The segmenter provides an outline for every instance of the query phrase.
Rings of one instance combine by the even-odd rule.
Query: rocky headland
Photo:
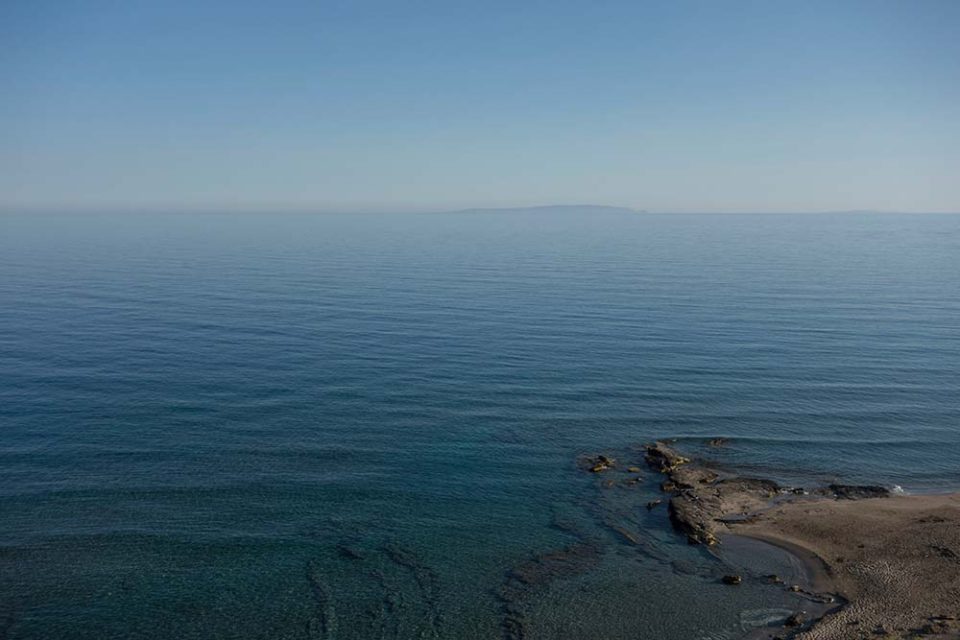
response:
[[[808,563],[816,576],[815,591],[798,585],[783,585],[817,602],[837,604],[821,619],[809,621],[801,611],[786,621],[783,633],[769,636],[810,640],[837,640],[911,638],[960,638],[960,494],[912,496],[893,495],[885,487],[835,484],[815,488],[783,487],[768,479],[744,477],[722,471],[702,461],[689,460],[667,443],[658,442],[645,446],[646,464],[665,476],[660,488],[667,495],[670,522],[691,544],[718,545],[729,534],[754,538],[787,549]],[[740,576],[729,576],[724,580],[731,585],[739,584]]]

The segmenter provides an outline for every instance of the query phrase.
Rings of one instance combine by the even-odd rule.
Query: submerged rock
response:
[[[529,637],[528,620],[530,601],[556,581],[571,579],[590,571],[600,562],[601,549],[593,540],[583,539],[576,543],[531,557],[509,570],[496,594],[501,606],[501,637],[505,640],[522,640]]]
[[[362,560],[364,556],[362,552],[344,543],[340,543],[336,545],[337,552],[340,556],[352,560]]]
[[[724,575],[722,578],[722,583],[729,585],[738,585],[742,583],[742,577],[739,575]]]

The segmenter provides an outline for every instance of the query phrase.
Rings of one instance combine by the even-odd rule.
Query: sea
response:
[[[10,213],[0,216],[0,639],[20,639],[478,639],[735,640],[806,606],[801,598],[759,576],[804,570],[783,553],[735,544],[716,553],[687,543],[668,524],[657,475],[643,466],[643,444],[658,438],[730,470],[807,488],[834,482],[881,484],[910,494],[960,489],[960,216],[877,214],[649,214],[595,206],[449,213]],[[593,474],[584,467],[597,454],[616,459],[615,469]],[[730,571],[745,576],[739,587],[721,583]]]

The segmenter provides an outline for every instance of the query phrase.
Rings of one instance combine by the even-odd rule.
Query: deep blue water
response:
[[[835,216],[655,215],[572,211],[410,215],[5,215],[0,221],[0,638],[502,638],[520,627],[526,638],[737,638],[755,622],[797,607],[782,590],[749,581],[737,589],[717,584],[725,564],[673,535],[662,510],[642,507],[657,494],[655,477],[612,489],[576,466],[578,455],[607,451],[626,464],[640,459],[631,447],[657,437],[677,437],[687,449],[754,473],[810,484],[834,480],[878,482],[917,492],[960,488],[960,216],[839,215]],[[702,441],[716,435],[732,438],[726,449],[707,450]]]

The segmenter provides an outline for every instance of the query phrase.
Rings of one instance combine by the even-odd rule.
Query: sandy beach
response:
[[[862,638],[960,638],[960,493],[945,495],[923,496],[897,496],[852,501],[821,498],[781,504],[750,521],[732,526],[734,532],[775,543],[787,543],[810,551],[823,561],[829,589],[846,600],[847,604],[796,637],[811,640]]]
[[[663,488],[672,495],[669,505],[672,523],[694,544],[721,545],[725,536],[736,535],[756,538],[792,551],[811,566],[819,596],[836,598],[839,606],[817,621],[800,614],[794,626],[785,626],[783,633],[770,633],[770,637],[791,637],[807,640],[852,640],[862,638],[960,638],[960,494],[924,495],[890,495],[877,487],[833,486],[811,490],[778,487],[770,481],[723,474],[702,463],[690,461],[666,446],[659,444],[648,447],[648,463],[667,476]]]

